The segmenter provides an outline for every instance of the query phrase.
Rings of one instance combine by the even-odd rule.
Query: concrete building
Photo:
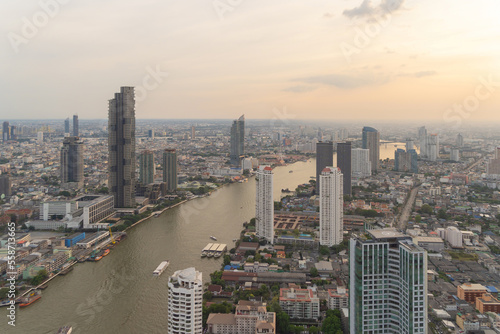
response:
[[[418,173],[418,156],[417,152],[413,149],[409,151],[406,151],[402,149],[397,149],[395,152],[395,170],[401,172]]]
[[[342,143],[337,143],[337,167],[341,170],[343,177],[343,194],[351,196],[352,194],[352,185],[351,181],[352,175],[352,147],[351,142],[346,142]]]
[[[385,334],[389,333],[398,334],[427,334],[427,252],[413,243],[410,237],[399,232],[394,229],[369,230],[366,234],[352,238],[350,242],[350,334],[357,334]]]
[[[233,166],[240,166],[240,158],[244,155],[245,151],[245,145],[244,141],[245,135],[245,118],[243,114],[239,119],[233,121],[233,124],[231,128],[230,139],[230,164]]]
[[[425,126],[421,127],[420,126],[418,133],[420,149],[420,154],[422,158],[427,158],[427,137],[428,133],[425,127]]]
[[[168,334],[182,334],[186,333],[199,334],[203,333],[202,323],[203,319],[202,309],[203,297],[203,290],[202,273],[192,267],[182,270],[178,270],[169,278],[168,287]]]
[[[500,302],[497,298],[492,295],[488,293],[481,296],[482,297],[477,297],[476,300],[475,306],[478,311],[483,314],[487,312],[492,312],[496,314],[500,313]]]
[[[456,143],[457,147],[461,148],[462,147],[464,146],[464,139],[463,135],[459,133],[457,136]]]
[[[328,289],[328,308],[333,310],[336,309],[348,308],[349,306],[349,297],[348,290],[344,287],[337,287],[337,289]]]
[[[440,252],[444,249],[444,240],[439,237],[423,237],[418,236],[418,237],[413,238],[413,242],[417,245],[424,249],[429,251]]]
[[[135,143],[135,99],[133,87],[121,87],[120,93],[115,93],[115,97],[109,101],[108,139],[109,153],[109,180],[108,184],[110,192],[114,197],[114,203],[116,207],[135,207],[135,185],[136,177],[135,172],[136,166]]]
[[[79,189],[83,187],[84,183],[84,164],[83,155],[84,145],[82,141],[80,141],[78,137],[65,137],[63,143],[60,153],[60,168],[61,186],[66,189]]]
[[[70,134],[70,119],[68,118],[66,118],[64,122],[64,131],[65,137],[69,136]]]
[[[79,122],[78,115],[76,114],[74,115],[73,116],[73,136],[75,137],[79,137]]]
[[[452,148],[450,152],[450,160],[455,162],[459,162],[460,160],[460,150],[456,148]]]
[[[154,152],[150,150],[144,150],[141,154],[139,158],[139,182],[144,185],[150,184],[154,182],[155,169]]]
[[[463,246],[463,242],[462,233],[457,227],[453,226],[449,226],[446,230],[446,236],[447,240],[453,248],[462,248]]]
[[[44,140],[44,133],[42,131],[38,131],[40,132],[37,132],[37,142],[39,145],[43,144]]]
[[[177,172],[177,154],[175,149],[166,149],[163,153],[163,180],[167,185],[167,191],[172,192],[176,190],[178,185]]]
[[[281,288],[279,302],[283,311],[287,313],[291,319],[316,320],[320,317],[320,301],[315,292],[311,289]]]
[[[355,148],[357,149],[352,149],[352,177],[358,178],[362,178],[371,176],[371,163],[370,159],[369,150],[367,149]]]
[[[2,132],[3,142],[10,140],[10,132],[9,123],[8,121],[4,121],[3,123]]]
[[[110,195],[84,195],[75,199],[77,202],[79,208],[82,208],[83,228],[95,227],[95,225],[91,225],[98,223],[114,214],[114,197]]]
[[[463,284],[457,287],[457,297],[470,303],[476,304],[476,299],[483,296],[488,292],[486,287],[480,284],[475,284],[469,283],[471,284]]]
[[[426,145],[427,158],[431,161],[436,161],[439,157],[440,148],[439,141],[439,136],[436,134],[431,134],[427,136]]]
[[[338,168],[330,167],[323,168],[320,178],[321,182],[319,191],[320,203],[320,244],[330,247],[341,243],[343,239],[343,185],[343,176]]]
[[[255,214],[256,222],[256,232],[258,237],[266,239],[270,244],[274,243],[274,212],[273,189],[273,172],[270,166],[261,165],[257,171],[256,176],[256,216]]]
[[[317,142],[316,145],[316,193],[318,193],[320,188],[320,175],[324,168],[331,166],[333,166],[333,142]]]
[[[364,127],[362,133],[362,149],[368,149],[370,153],[370,159],[372,170],[372,172],[377,172],[379,168],[380,152],[380,133],[375,129],[371,127]]]
[[[276,317],[274,312],[268,312],[265,303],[240,300],[236,307],[235,314],[221,314],[215,313],[209,314],[207,322],[207,333],[214,334],[228,334],[232,333],[245,334],[267,333],[271,334],[276,333]]]

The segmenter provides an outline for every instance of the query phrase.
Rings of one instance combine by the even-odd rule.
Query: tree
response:
[[[310,275],[313,277],[318,277],[319,275],[318,269],[316,267],[312,267],[310,271]]]
[[[313,334],[319,333],[319,329],[315,326],[311,326],[309,329],[309,333],[315,333]]]
[[[66,191],[60,191],[58,195],[60,196],[69,197],[71,196],[70,192],[65,190]]]
[[[430,205],[426,204],[424,204],[421,208],[421,213],[425,214],[429,214],[429,215],[433,213],[433,209]]]
[[[422,216],[418,215],[415,217],[415,221],[418,223],[422,222],[421,221],[421,217]]]
[[[230,255],[226,255],[228,254],[224,255],[224,260],[223,262],[224,266],[229,265],[230,265],[231,261],[231,259]]]

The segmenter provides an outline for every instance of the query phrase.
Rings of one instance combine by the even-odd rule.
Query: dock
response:
[[[227,251],[227,244],[209,243],[203,249],[201,253],[202,258],[203,257],[213,257],[217,258],[221,256]]]

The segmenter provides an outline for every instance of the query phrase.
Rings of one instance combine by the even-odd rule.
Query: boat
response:
[[[222,252],[217,252],[214,254],[214,258],[218,258],[222,256]]]
[[[26,307],[30,305],[35,302],[41,298],[41,292],[37,290],[35,290],[28,295],[28,297],[24,297],[20,299],[20,303],[19,305],[22,309],[22,307]]]
[[[72,332],[72,327],[70,326],[66,326],[59,328],[58,332],[55,334],[71,334]]]
[[[154,276],[160,276],[168,267],[170,263],[168,260],[166,261],[161,262],[159,266],[157,267],[153,273]]]
[[[293,173],[293,170],[290,170],[289,173]]]
[[[206,252],[202,252],[201,255],[202,259],[203,258],[207,256]]]
[[[102,257],[103,255],[103,257],[108,255],[110,252],[110,250],[108,249],[106,249],[103,254]]]
[[[94,261],[98,261],[102,259],[103,256],[101,255],[99,256],[97,256]]]
[[[73,270],[73,266],[69,266],[60,271],[60,275],[65,275],[71,271]]]
[[[0,307],[9,306],[12,304],[10,300],[5,300],[1,302],[0,303]]]
[[[210,236],[210,239],[217,241],[217,238],[213,236]]]

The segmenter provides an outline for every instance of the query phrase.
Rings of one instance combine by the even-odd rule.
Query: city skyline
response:
[[[180,3],[149,2],[138,17],[134,2],[121,2],[121,15],[94,15],[96,2],[91,1],[84,4],[60,4],[58,12],[32,36],[23,36],[24,18],[31,22],[33,15],[44,10],[35,4],[3,3],[0,7],[7,14],[1,25],[7,33],[1,58],[6,78],[11,84],[0,93],[6,109],[19,118],[28,119],[40,114],[63,119],[70,109],[79,114],[81,119],[102,117],[106,111],[101,104],[119,85],[142,87],[137,113],[144,118],[210,117],[230,118],[235,109],[257,118],[274,118],[276,109],[286,108],[293,119],[347,119],[371,117],[387,120],[397,116],[407,119],[428,119],[451,125],[460,121],[500,119],[495,110],[500,99],[496,75],[500,51],[495,40],[499,30],[494,26],[496,1],[485,1],[481,4],[445,1],[437,5],[429,1],[396,1],[384,13],[384,1],[351,1],[335,3],[317,0],[314,7],[305,2],[291,6],[285,1],[277,1],[272,4],[239,3],[222,12],[209,2],[196,6]],[[463,105],[467,98],[474,95],[478,86],[481,94],[480,105],[460,113],[453,109],[454,104]],[[121,41],[120,37],[132,30],[127,42],[115,47],[94,36],[96,31],[106,31],[106,41]],[[99,4],[100,11],[112,10],[116,3]],[[89,96],[84,99],[76,93],[83,86]],[[453,12],[444,21],[442,13],[452,6]],[[52,77],[50,81],[33,80],[33,76]],[[30,99],[20,98],[25,90],[30,91]],[[124,55],[130,45],[134,45],[135,52]],[[57,57],[44,57],[49,52],[56,50]],[[259,29],[249,22],[260,21]],[[256,78],[266,78],[261,84]],[[84,21],[73,20],[76,15]]]

